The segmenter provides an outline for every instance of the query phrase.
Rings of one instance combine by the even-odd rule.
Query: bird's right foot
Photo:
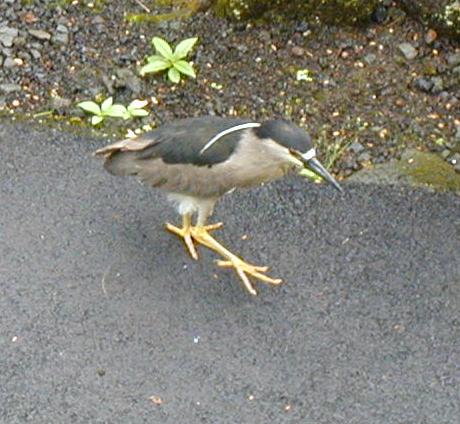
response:
[[[169,223],[166,223],[166,229],[171,232],[177,235],[183,239],[189,252],[193,259],[198,260],[198,254],[195,246],[193,234],[195,231],[195,227],[191,226],[184,226],[183,228],[179,228]],[[205,230],[206,232],[215,230],[221,228],[224,224],[220,222],[221,223],[212,224],[201,227],[200,226],[200,230]]]

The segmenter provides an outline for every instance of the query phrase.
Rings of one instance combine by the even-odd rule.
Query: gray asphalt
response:
[[[437,194],[411,188],[346,185],[347,194],[343,198],[329,187],[312,185],[296,177],[224,198],[214,216],[226,224],[215,236],[252,262],[272,265],[272,275],[288,281],[280,288],[260,286],[260,297],[246,295],[233,272],[215,267],[215,254],[202,249],[199,263],[188,257],[180,240],[162,230],[164,221],[178,219],[162,196],[131,179],[112,178],[89,153],[104,142],[0,121],[0,423],[346,423],[456,424],[460,420],[460,198],[452,194]]]

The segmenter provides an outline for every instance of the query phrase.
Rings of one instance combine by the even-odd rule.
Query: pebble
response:
[[[407,43],[402,43],[398,45],[399,50],[400,50],[405,57],[406,59],[410,60],[414,59],[417,55],[417,51],[412,45],[412,44],[405,42]]]
[[[12,57],[8,57],[4,60],[3,67],[8,69],[13,68],[17,65]]]
[[[437,37],[437,33],[435,30],[431,29],[429,29],[425,35],[425,41],[427,44],[431,44],[435,41]]]
[[[444,86],[443,79],[440,77],[432,77],[431,80],[432,84],[431,92],[434,94],[438,94],[442,92],[444,88]]]
[[[56,44],[60,44],[64,45],[68,44],[69,40],[68,29],[65,25],[59,24],[56,29],[56,31],[52,37],[52,41]]]
[[[357,159],[360,162],[367,162],[371,160],[371,156],[370,153],[366,152],[364,152],[360,154]]]
[[[447,58],[447,62],[450,67],[455,67],[459,65],[460,65],[460,53],[453,53],[455,54],[450,54]]]
[[[4,45],[2,46],[8,47],[12,47],[13,43],[15,39],[18,35],[19,33],[18,29],[11,27],[6,26],[2,26],[1,28],[0,26],[0,43]]]
[[[416,79],[415,79],[413,83],[414,88],[418,89],[420,91],[428,93],[432,88],[434,84],[432,80],[425,78],[421,77]]]
[[[21,86],[19,84],[9,83],[3,83],[5,84],[0,84],[0,92],[7,94],[19,91],[21,90]]]
[[[365,149],[365,147],[360,143],[356,141],[352,143],[351,143],[348,149],[352,152],[356,154],[363,152]]]
[[[37,30],[31,29],[27,32],[35,38],[36,38],[40,40],[50,40],[51,38],[51,34],[43,30]]]
[[[51,102],[51,107],[56,110],[66,109],[67,108],[71,106],[72,102],[70,99],[64,98],[57,96],[56,97],[52,97]]]
[[[298,46],[293,46],[291,50],[292,54],[296,56],[303,56],[304,54],[304,49],[302,47]]]
[[[370,65],[375,62],[375,61],[377,57],[375,54],[371,53],[366,55],[365,55],[363,59],[366,63]]]

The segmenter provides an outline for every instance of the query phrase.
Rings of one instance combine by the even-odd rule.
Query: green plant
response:
[[[121,104],[113,104],[113,97],[109,97],[103,101],[100,105],[92,101],[84,101],[77,104],[77,106],[87,112],[92,114],[91,123],[94,126],[100,124],[107,117],[111,117],[129,119],[136,117],[148,116],[149,113],[143,108],[147,105],[148,101],[142,101],[137,99],[133,101],[126,107]]]
[[[146,58],[148,63],[141,68],[140,73],[143,76],[149,73],[157,73],[163,71],[168,70],[167,75],[170,81],[174,83],[179,83],[181,78],[181,74],[183,74],[193,78],[197,78],[195,72],[191,64],[185,60],[186,56],[190,53],[198,38],[196,37],[183,40],[177,45],[173,51],[171,46],[164,39],[157,37],[152,37],[152,43],[156,51],[157,52],[153,55]]]

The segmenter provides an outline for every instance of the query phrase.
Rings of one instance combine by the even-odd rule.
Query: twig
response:
[[[107,299],[108,297],[107,292],[105,286],[105,280],[112,267],[113,264],[111,264],[106,270],[103,275],[101,283],[102,290],[106,297]]]
[[[135,0],[136,3],[148,13],[151,13],[151,10],[140,0]]]

